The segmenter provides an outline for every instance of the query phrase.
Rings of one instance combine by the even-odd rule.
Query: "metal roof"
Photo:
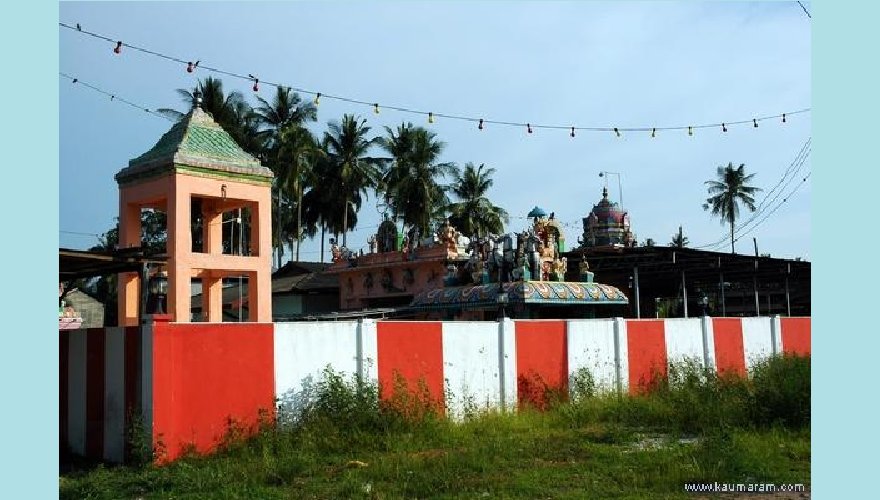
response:
[[[127,272],[138,272],[142,270],[144,264],[164,264],[167,259],[165,255],[151,255],[140,248],[119,249],[113,252],[101,252],[67,249],[61,248],[59,252],[59,278],[63,281]]]

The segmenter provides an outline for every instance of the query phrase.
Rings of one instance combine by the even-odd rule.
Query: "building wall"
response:
[[[272,415],[277,398],[281,411],[296,410],[308,401],[327,367],[347,378],[358,377],[380,385],[381,398],[393,398],[395,389],[424,392],[453,418],[473,410],[545,405],[548,394],[568,391],[573,379],[588,371],[602,391],[646,391],[657,376],[664,376],[669,362],[688,360],[721,373],[730,371],[743,374],[761,360],[778,353],[810,355],[811,318],[702,318],[652,320],[599,319],[587,320],[505,320],[498,322],[356,321],[255,324],[170,324],[161,320],[143,327],[107,328],[60,332],[60,432],[62,444],[77,454],[119,463],[126,455],[125,429],[142,420],[152,443],[162,451],[162,460],[172,460],[189,448],[208,453],[221,443],[233,421],[245,433],[254,431],[262,415]]]

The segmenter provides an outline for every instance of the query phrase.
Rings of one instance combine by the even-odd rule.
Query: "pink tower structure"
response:
[[[201,278],[207,322],[222,322],[222,278],[234,276],[248,276],[248,321],[271,322],[271,188],[273,173],[241,148],[201,107],[201,95],[195,92],[192,110],[162,136],[152,149],[129,162],[129,166],[116,174],[120,197],[119,248],[141,247],[141,209],[150,208],[165,212],[167,217],[168,291],[168,312],[173,322],[189,322],[191,318],[191,278]],[[223,213],[242,208],[250,211],[250,239],[239,254],[225,253],[221,242]],[[138,325],[141,282],[137,273],[123,273],[119,279],[119,324],[125,326]],[[196,252],[192,246],[192,206],[201,206],[203,226],[201,251]]]

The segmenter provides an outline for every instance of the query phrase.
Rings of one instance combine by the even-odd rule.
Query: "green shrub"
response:
[[[754,393],[753,420],[757,425],[766,426],[780,425],[791,428],[809,426],[811,400],[810,357],[790,355],[772,357],[756,365],[753,369],[751,375]]]

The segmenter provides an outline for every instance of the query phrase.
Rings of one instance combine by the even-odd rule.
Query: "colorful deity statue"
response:
[[[438,232],[438,236],[441,244],[446,247],[449,252],[457,253],[457,232],[454,227],[449,224],[448,218]]]
[[[518,252],[518,256],[516,259],[516,265],[511,272],[513,279],[519,281],[519,280],[526,281],[531,280],[531,270],[528,261],[525,256],[522,252]]]
[[[593,282],[594,273],[589,270],[589,265],[586,258],[585,254],[582,253],[581,258],[579,265],[579,278],[581,282],[586,282],[588,283]]]
[[[330,250],[332,258],[332,262],[336,263],[342,261],[342,252],[337,244],[335,239],[331,238],[330,240],[331,246]]]
[[[551,281],[556,281],[558,282],[565,281],[565,274],[567,270],[567,258],[560,259],[556,259],[553,263],[553,270],[551,274]]]

